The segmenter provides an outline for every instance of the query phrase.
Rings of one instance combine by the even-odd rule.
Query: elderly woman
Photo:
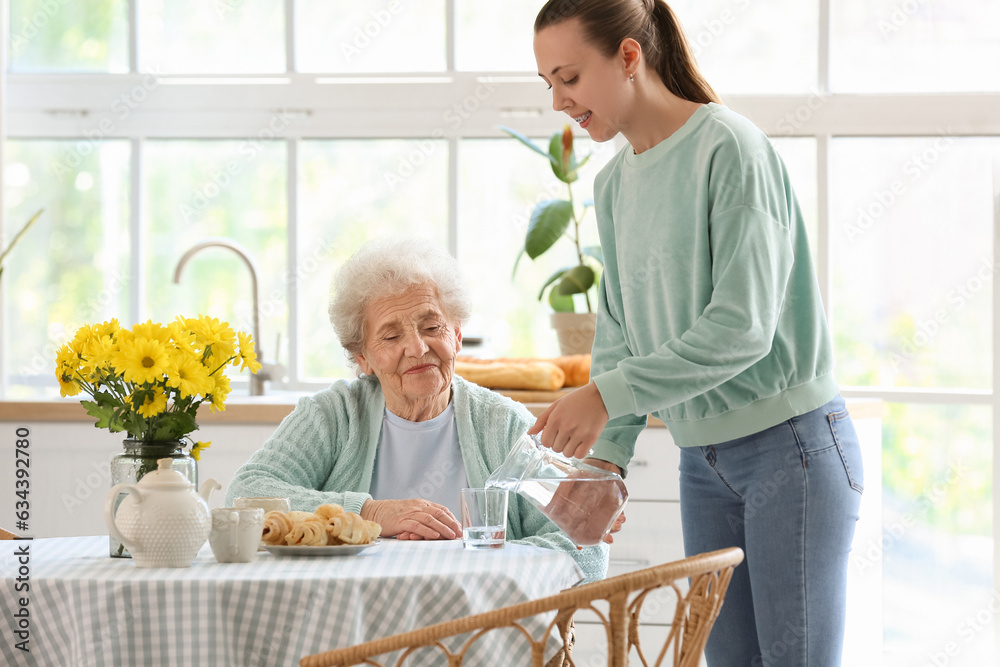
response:
[[[455,539],[461,535],[458,504],[462,487],[482,487],[491,471],[500,466],[513,444],[535,420],[524,406],[454,375],[454,362],[462,343],[461,324],[470,314],[470,301],[455,260],[429,243],[411,241],[370,242],[349,259],[335,277],[329,307],[330,319],[343,348],[362,373],[356,381],[341,381],[311,397],[303,398],[267,441],[236,474],[228,492],[228,501],[240,496],[288,496],[293,509],[309,511],[324,503],[334,503],[382,525],[382,536],[403,539]],[[577,549],[561,531],[529,503],[515,493],[509,503],[507,539],[571,553],[589,581],[604,577],[607,567],[607,545]]]

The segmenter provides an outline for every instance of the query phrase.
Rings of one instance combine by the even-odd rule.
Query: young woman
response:
[[[605,261],[590,384],[554,403],[534,424],[544,444],[571,456],[591,455],[625,471],[648,413],[665,421],[681,451],[681,506],[685,547],[688,555],[736,545],[745,551],[746,561],[737,569],[706,651],[710,667],[839,666],[843,639],[847,566],[863,486],[860,445],[833,376],[832,347],[811,260],[803,220],[783,164],[763,132],[723,105],[699,73],[674,14],[662,0],[549,0],[536,18],[534,48],[540,75],[551,87],[554,108],[569,115],[598,142],[623,134],[629,143],[599,174],[595,183],[595,207]]]

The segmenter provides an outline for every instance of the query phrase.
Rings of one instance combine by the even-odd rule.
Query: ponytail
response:
[[[719,102],[719,97],[701,74],[676,16],[664,0],[548,0],[536,17],[534,29],[536,34],[545,27],[573,18],[580,20],[588,40],[608,57],[615,55],[622,41],[628,37],[639,43],[647,61],[670,91],[682,99],[698,103]]]
[[[720,103],[720,99],[700,71],[676,15],[664,0],[644,0],[644,4],[652,5],[651,16],[658,35],[657,47],[651,55],[651,62],[664,83],[671,92],[683,99],[704,104],[711,102]]]

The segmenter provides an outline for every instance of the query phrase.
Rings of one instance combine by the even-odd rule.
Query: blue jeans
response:
[[[863,489],[863,474],[860,444],[843,400],[839,395],[825,406],[755,434],[712,446],[682,448],[680,463],[681,510],[685,550],[688,555],[734,546],[744,549],[746,559],[735,570],[719,617],[709,637],[706,654],[709,667],[831,667],[840,666],[845,620],[847,566]]]

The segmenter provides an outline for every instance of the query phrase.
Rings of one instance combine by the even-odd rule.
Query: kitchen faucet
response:
[[[264,394],[264,381],[270,379],[269,369],[271,365],[263,363],[262,346],[260,335],[260,328],[258,302],[258,281],[256,264],[245,247],[229,239],[218,237],[211,237],[203,240],[193,246],[183,254],[176,266],[173,279],[173,283],[179,283],[182,271],[188,260],[196,253],[206,248],[213,247],[227,248],[237,254],[247,266],[251,274],[252,324],[253,337],[256,347],[257,360],[262,363],[262,368],[255,374],[251,374],[249,380],[250,395],[259,396]]]

